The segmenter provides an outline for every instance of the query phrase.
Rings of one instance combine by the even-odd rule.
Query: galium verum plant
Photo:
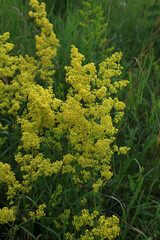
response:
[[[35,36],[37,50],[34,57],[28,56],[10,56],[14,45],[8,42],[9,32],[0,36],[0,79],[6,79],[5,81],[0,80],[0,111],[1,119],[10,119],[12,128],[18,132],[20,139],[11,163],[5,157],[0,163],[0,195],[5,191],[0,211],[0,225],[6,224],[13,234],[19,236],[21,227],[29,228],[30,223],[34,226],[44,219],[48,229],[55,229],[49,233],[51,238],[53,233],[60,237],[67,239],[103,239],[115,239],[119,232],[119,219],[114,215],[106,218],[103,208],[103,204],[99,203],[98,199],[102,198],[101,193],[105,185],[113,175],[110,164],[113,153],[124,154],[128,151],[128,147],[119,147],[114,144],[117,131],[116,127],[123,114],[125,104],[118,100],[118,92],[127,85],[128,81],[118,81],[122,68],[120,64],[122,53],[115,53],[100,64],[97,71],[94,63],[83,65],[84,57],[75,46],[71,46],[71,66],[66,66],[66,81],[71,86],[66,97],[66,102],[56,98],[52,87],[53,83],[54,66],[53,62],[59,42],[53,31],[53,26],[46,17],[45,4],[34,0],[30,0],[30,4],[33,10],[28,13],[34,18],[39,30],[39,35]],[[66,185],[70,190],[70,183],[78,194],[77,205],[74,211],[71,206],[75,199],[74,193],[66,195]],[[0,130],[11,131],[10,127],[2,121],[0,125]],[[1,149],[3,149],[8,139],[1,137]],[[11,82],[7,84],[7,77],[13,78]],[[36,234],[32,227],[32,234]],[[59,231],[61,228],[66,231]]]

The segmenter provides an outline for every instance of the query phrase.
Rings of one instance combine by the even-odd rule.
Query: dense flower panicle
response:
[[[1,35],[0,36],[0,60],[1,58],[0,65],[0,80],[3,77],[13,77],[14,74],[17,69],[18,59],[19,58],[15,56],[15,57],[9,55],[9,54],[14,47],[14,45],[6,42],[9,38],[9,34],[8,32]]]
[[[0,162],[0,184],[5,184],[7,186],[8,190],[6,193],[8,201],[9,200],[11,201],[9,202],[12,206],[13,202],[13,198],[21,191],[22,187],[22,186],[17,180],[15,176],[15,173],[11,170],[11,166],[9,164]]]
[[[42,204],[40,205],[39,205],[38,209],[36,211],[36,217],[38,220],[42,217],[47,215],[46,214],[44,211],[45,207],[46,209],[46,204]]]
[[[84,91],[85,89],[88,93],[90,91],[91,87],[90,83],[95,81],[94,78],[96,79],[97,76],[96,75],[97,71],[95,66],[94,63],[87,64],[84,66],[82,66],[82,64],[85,59],[85,57],[81,54],[79,53],[77,48],[73,45],[71,47],[71,66],[69,67],[65,67],[66,72],[67,70],[66,76],[67,76],[65,81],[72,85],[73,89],[76,91],[80,90],[82,86]],[[83,78],[81,77],[84,76]]]
[[[66,75],[66,81],[72,85],[67,96],[66,102],[61,105],[61,113],[57,114],[57,117],[59,124],[55,130],[61,135],[65,130],[69,142],[73,150],[73,154],[68,154],[63,156],[63,173],[71,173],[75,183],[92,182],[93,189],[96,193],[103,184],[103,180],[108,181],[112,176],[110,164],[111,158],[115,151],[112,145],[115,140],[115,135],[118,131],[114,125],[116,123],[121,119],[125,105],[123,102],[119,101],[117,97],[113,97],[115,92],[110,92],[110,89],[114,87],[115,82],[110,78],[119,76],[121,73],[120,61],[122,54],[115,53],[100,64],[98,74],[94,64],[92,63],[83,66],[84,56],[78,52],[78,49],[74,46],[72,46],[71,53],[71,66],[65,68],[67,72]],[[126,86],[127,81],[117,81],[117,85],[122,87]],[[112,118],[110,114],[116,108],[116,113]],[[119,153],[129,149],[122,147],[121,151],[117,150]],[[82,169],[80,175],[78,171],[79,167]],[[100,173],[101,179],[98,177]]]
[[[73,219],[73,223],[72,223],[76,230],[79,231],[83,226],[87,226],[87,225],[91,227],[93,226],[94,222],[93,220],[99,215],[98,211],[95,211],[91,214],[89,214],[89,210],[88,209],[85,209],[81,210],[81,215],[79,216],[74,216]]]
[[[49,128],[54,126],[55,125],[56,113],[57,110],[61,104],[61,100],[54,98],[54,95],[51,88],[45,89],[41,86],[37,85],[32,85],[29,87],[28,100],[27,107],[28,113],[25,114],[25,117],[17,119],[20,124],[21,122],[22,134],[22,140],[24,149],[31,149],[29,148],[39,149],[40,145],[40,143],[44,141],[44,138],[40,136],[44,133],[44,128],[50,129]]]
[[[24,187],[26,192],[30,191],[32,189],[33,185],[33,184],[38,178],[39,177],[43,175],[46,176],[50,176],[54,173],[56,173],[61,170],[62,163],[61,161],[57,161],[53,163],[50,162],[50,159],[44,159],[44,157],[42,153],[39,153],[35,158],[31,155],[26,155],[22,156],[19,152],[16,156],[15,160],[21,167],[20,171],[24,172],[23,176],[23,180],[24,179],[22,183]]]
[[[119,219],[115,216],[113,214],[113,216],[106,219],[104,215],[102,216],[100,216],[98,222],[99,226],[98,227],[93,229],[92,231],[94,235],[95,236],[99,236],[102,240],[106,239],[111,240],[115,239],[119,234],[120,229],[118,225],[119,223]]]
[[[15,221],[16,219],[14,215],[14,208],[8,209],[10,208],[5,207],[1,209],[0,210],[0,224],[5,224],[6,223]]]
[[[36,23],[39,28],[40,26],[41,32],[40,36],[36,35],[35,40],[36,38],[36,47],[37,51],[36,53],[37,55],[40,59],[41,65],[39,71],[41,80],[45,81],[48,85],[52,85],[53,81],[51,77],[54,73],[54,67],[53,60],[55,57],[57,53],[57,47],[59,46],[59,42],[54,32],[53,31],[53,26],[48,20],[46,17],[45,3],[42,2],[41,4],[36,0],[30,0],[30,4],[35,11],[36,12],[30,11],[29,13],[30,17],[36,18],[35,19]]]
[[[85,230],[85,235],[76,234],[78,235],[76,236],[80,235],[80,237],[75,237],[75,234],[67,233],[66,234],[66,238],[67,240],[72,239],[77,240],[75,239],[84,240],[91,240],[95,238],[96,237],[100,237],[100,239],[105,240],[105,239],[112,240],[116,238],[119,234],[120,229],[118,225],[119,224],[119,220],[116,216],[112,215],[114,216],[107,218],[106,219],[104,215],[100,216],[99,217],[99,213],[96,211],[90,214],[88,210],[86,209],[82,209],[81,212],[80,216],[74,216],[73,221],[72,223],[76,230],[76,233],[80,232],[83,227],[87,228],[87,230]],[[95,219],[97,220],[98,217],[98,226],[96,227],[94,227],[95,223]]]
[[[37,218],[38,221],[41,217],[46,216],[46,212],[45,214],[44,209],[46,208],[46,204],[42,204],[38,206],[38,209],[36,209],[36,212],[32,211],[29,212],[29,215],[34,222]]]
[[[42,137],[38,135],[39,131],[39,128],[37,128],[36,122],[32,122],[27,119],[23,118],[18,118],[18,123],[22,124],[21,125],[22,136],[21,140],[23,144],[23,147],[25,150],[29,150],[30,148],[35,149],[39,149],[40,147],[40,143],[43,142],[43,137]]]
[[[20,55],[19,57],[11,57],[8,52],[6,55],[2,55],[2,61],[4,61],[3,65],[3,69],[5,69],[2,78],[6,77],[11,77],[12,79],[11,83],[9,84],[8,84],[6,79],[6,84],[1,81],[0,82],[0,109],[2,113],[3,114],[7,112],[11,115],[12,115],[16,116],[22,104],[27,101],[27,98],[29,90],[29,86],[33,83],[34,83],[38,68],[39,63],[32,57],[30,57],[27,55],[24,57]],[[9,61],[10,62],[11,62],[12,67],[8,66]],[[20,72],[16,76],[16,70]],[[5,68],[9,68],[10,70],[9,71]],[[13,61],[11,61],[11,58],[13,58]]]
[[[54,96],[51,90],[45,89],[45,91],[43,87],[39,86],[32,85],[30,89],[30,92],[28,96],[28,102],[27,106],[28,110],[28,118],[32,120],[32,121],[36,121],[37,128],[39,128],[39,129],[44,127],[49,128],[53,126],[55,121],[55,114],[53,110],[53,106],[55,105],[55,101],[53,98]]]
[[[29,85],[28,87],[36,82],[35,81],[35,80],[37,73],[38,70],[40,65],[40,62],[39,62],[35,59],[34,58],[29,56],[26,54],[24,58],[21,54],[19,57],[19,67],[20,75],[17,76],[17,78],[18,82],[19,82],[24,85],[26,84]]]
[[[12,109],[13,112],[17,110],[19,107],[18,103],[17,101],[12,99],[12,94],[10,91],[10,87],[8,86],[8,82],[7,78],[10,77],[11,79],[14,75],[17,69],[18,69],[19,61],[18,57],[16,55],[15,57],[10,55],[10,51],[13,49],[14,45],[5,41],[7,41],[9,37],[9,33],[5,33],[2,35],[0,35],[0,60],[1,58],[0,65],[0,113],[4,114],[11,108],[11,104],[13,108]],[[11,102],[12,100],[12,104]]]

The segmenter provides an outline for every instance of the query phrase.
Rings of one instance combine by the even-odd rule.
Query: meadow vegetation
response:
[[[0,239],[19,240],[44,239],[89,240],[112,239],[127,240],[160,240],[160,130],[160,99],[159,95],[160,83],[160,51],[159,46],[160,16],[160,3],[155,0],[89,0],[85,1],[79,0],[1,0],[0,5],[0,181]]]

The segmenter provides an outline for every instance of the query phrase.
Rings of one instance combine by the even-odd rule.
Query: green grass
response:
[[[160,70],[159,66],[160,60],[158,53],[160,53],[159,44],[159,24],[157,27],[158,16],[160,9],[160,5],[158,1],[150,0],[128,0],[124,1],[116,0],[103,0],[99,1],[95,1],[97,5],[101,2],[103,11],[104,20],[108,25],[105,31],[106,43],[106,48],[114,47],[114,51],[122,51],[123,55],[122,66],[124,67],[122,78],[130,80],[127,88],[121,93],[120,98],[126,103],[126,107],[123,118],[118,126],[119,132],[115,143],[120,146],[124,145],[132,148],[126,156],[114,156],[112,163],[112,168],[114,175],[102,193],[104,200],[104,211],[115,214],[121,219],[121,232],[118,240],[160,240],[160,201],[159,197],[160,187],[160,98],[159,94],[160,84]],[[69,86],[65,82],[65,75],[64,66],[70,65],[70,49],[72,44],[79,48],[82,53],[86,55],[87,61],[93,61],[98,65],[101,56],[98,47],[98,43],[87,49],[84,44],[85,33],[79,25],[81,18],[79,11],[82,7],[81,0],[73,1],[56,1],[46,0],[47,11],[49,20],[53,23],[55,32],[61,44],[55,62],[56,72],[54,76],[54,87],[56,96],[64,100]],[[1,0],[0,7],[0,30],[1,34],[7,31],[10,32],[10,41],[15,44],[14,53],[23,55],[27,53],[31,55],[35,52],[34,37],[38,30],[27,15],[30,8],[27,1],[15,0]],[[18,140],[14,133],[4,132],[3,134],[9,135],[10,142],[4,151],[2,147],[0,154],[1,159],[11,159],[15,150],[15,144]],[[47,227],[44,220],[35,226],[22,226],[21,228],[25,233],[24,239],[38,239],[34,235],[32,231],[39,224],[41,228],[53,233],[56,239],[60,239],[60,235],[54,232],[51,228]],[[67,189],[64,195],[75,194],[72,199],[76,200],[70,204],[73,210],[78,203],[77,200],[76,189]],[[31,200],[34,207],[38,193]],[[51,186],[46,183],[47,191],[51,192]],[[44,196],[39,196],[43,200]]]

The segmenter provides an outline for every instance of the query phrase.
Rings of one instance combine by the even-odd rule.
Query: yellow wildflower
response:
[[[14,210],[14,208],[8,209],[10,208],[4,207],[1,209],[0,210],[0,224],[5,224],[6,223],[15,221]]]
[[[30,17],[34,17],[36,22],[37,26],[39,26],[41,30],[40,36],[36,35],[35,37],[36,41],[36,47],[37,51],[36,53],[37,55],[40,59],[41,63],[41,67],[39,70],[41,80],[44,80],[50,86],[53,82],[52,78],[51,78],[54,73],[54,66],[52,61],[55,57],[57,53],[57,47],[59,46],[59,42],[54,32],[53,31],[53,26],[48,20],[46,17],[45,3],[44,2],[40,3],[36,0],[30,0],[30,4],[31,6],[35,11],[36,12],[30,11],[29,13]]]

